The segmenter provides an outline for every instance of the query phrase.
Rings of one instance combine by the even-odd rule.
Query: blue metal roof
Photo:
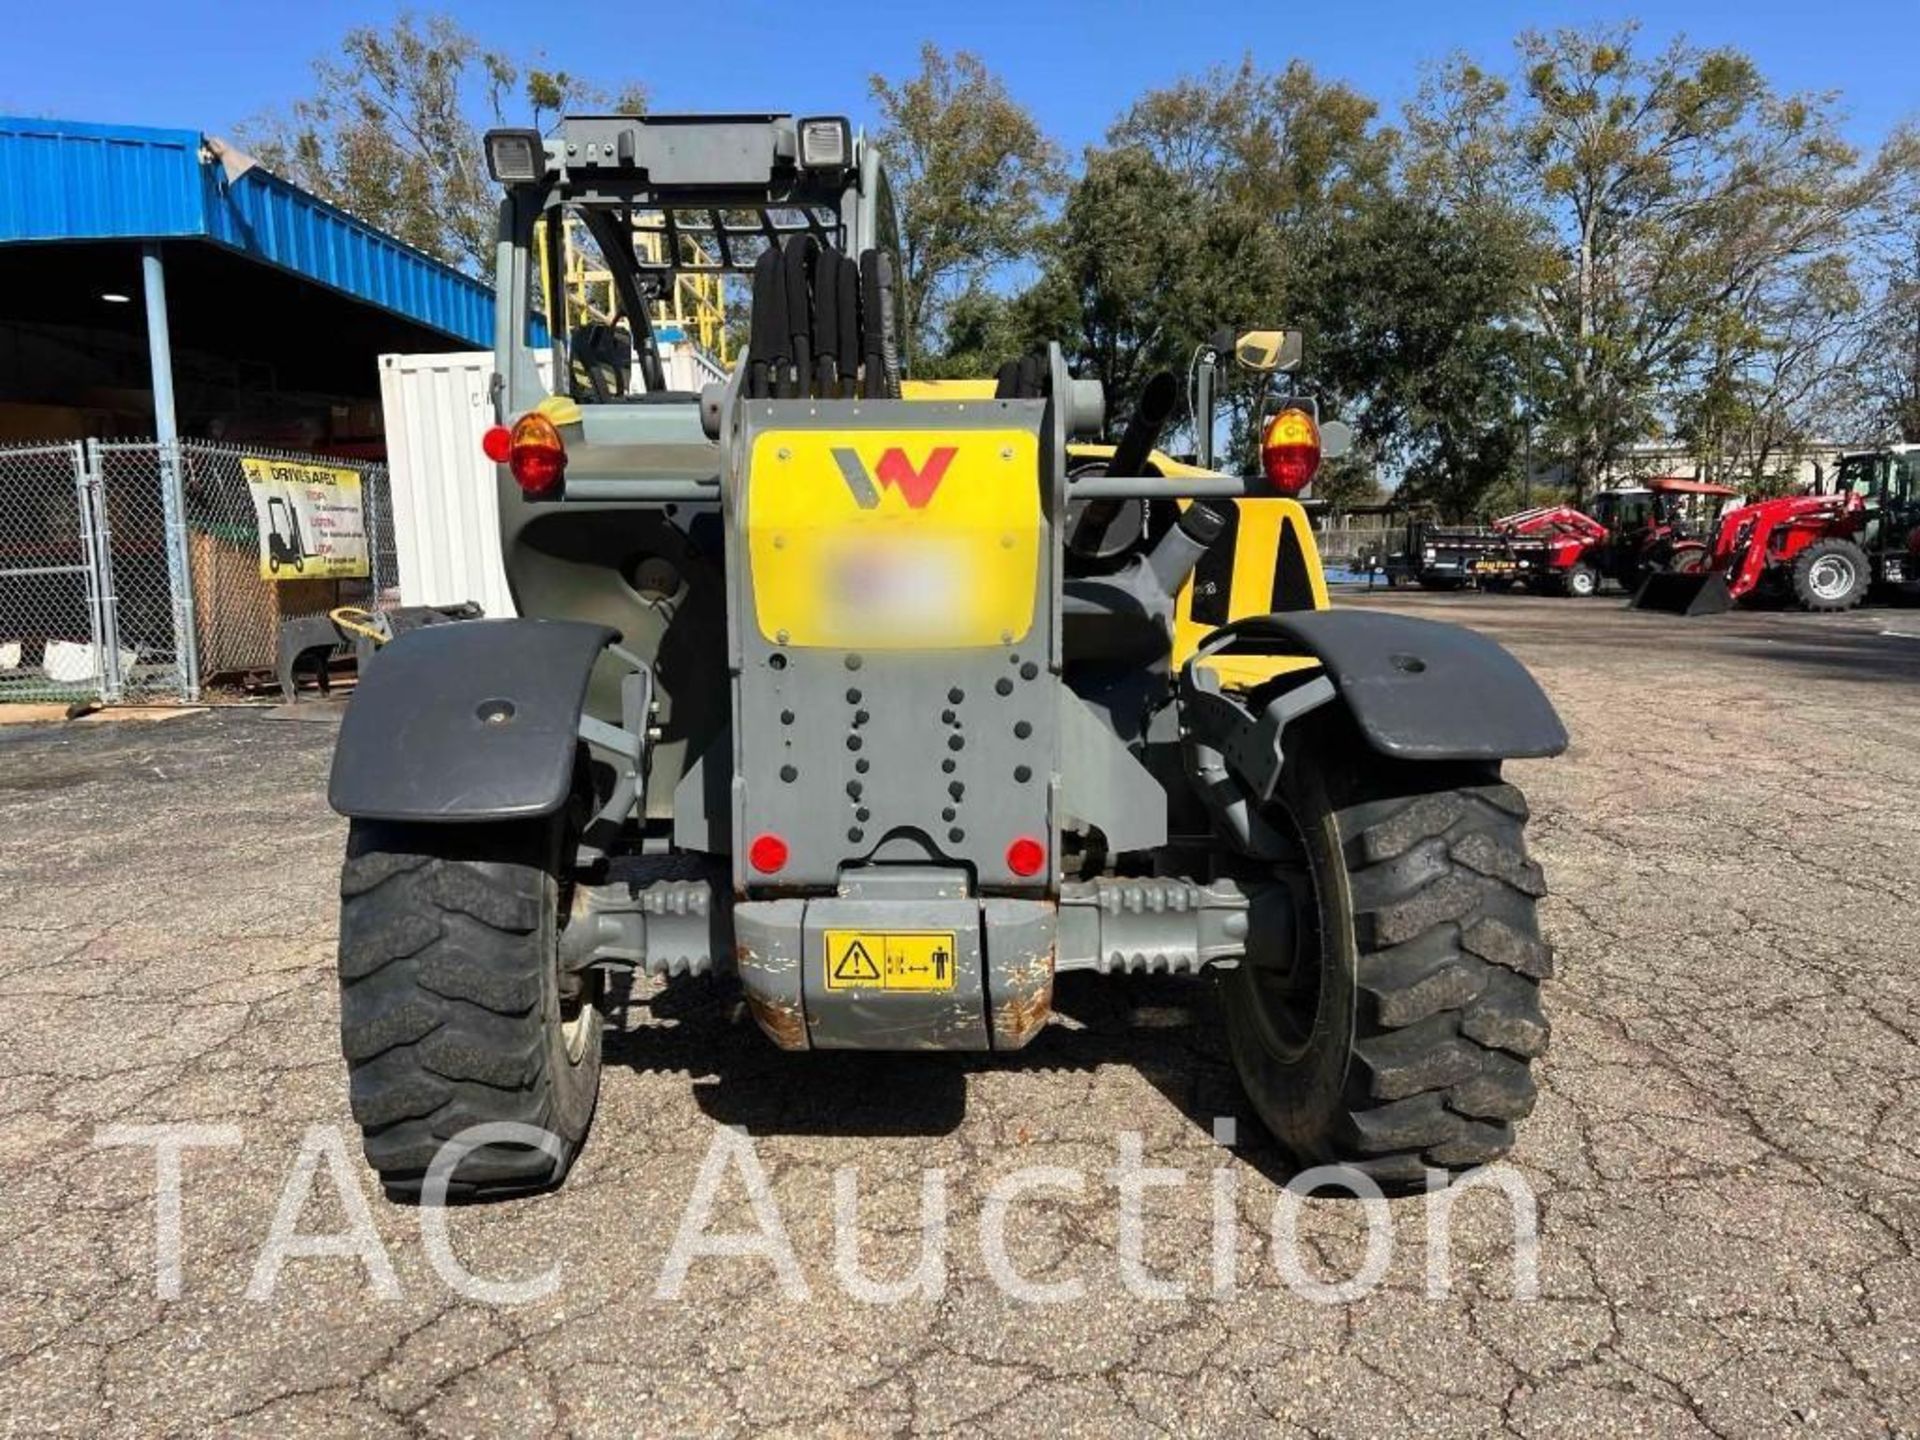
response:
[[[0,243],[117,239],[203,239],[288,271],[480,348],[492,348],[494,299],[490,288],[254,165],[232,179],[202,132],[0,116]]]

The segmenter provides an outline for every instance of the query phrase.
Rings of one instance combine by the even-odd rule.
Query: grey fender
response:
[[[1475,631],[1451,624],[1366,610],[1292,611],[1237,621],[1213,633],[1201,646],[1201,655],[1235,649],[1312,655],[1319,660],[1363,737],[1380,753],[1409,761],[1466,761],[1553,756],[1567,748],[1568,735],[1551,702],[1531,675],[1504,647]]]
[[[328,794],[331,808],[348,817],[413,822],[496,821],[550,815],[564,803],[572,785],[582,712],[589,678],[601,652],[619,636],[602,625],[565,621],[513,619],[428,626],[399,635],[365,668],[346,713],[335,752]]]

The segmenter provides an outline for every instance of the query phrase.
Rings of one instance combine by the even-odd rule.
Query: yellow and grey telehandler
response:
[[[1340,1162],[1396,1186],[1500,1158],[1535,1099],[1530,1065],[1548,1043],[1539,990],[1552,961],[1535,919],[1543,881],[1522,840],[1528,808],[1501,763],[1560,752],[1566,734],[1539,686],[1505,650],[1469,629],[1330,605],[1300,494],[1318,461],[1322,435],[1310,408],[1283,405],[1265,424],[1261,473],[1243,477],[1174,462],[1155,448],[1169,382],[1155,383],[1116,446],[1102,446],[1104,396],[1050,348],[976,384],[919,384],[898,373],[898,232],[881,156],[840,117],[569,117],[552,130],[490,133],[487,162],[504,189],[497,268],[497,472],[504,564],[521,617],[430,626],[397,637],[365,675],[342,726],[329,798],[349,819],[339,954],[343,1042],[367,1157],[395,1196],[417,1195],[437,1159],[454,1195],[510,1194],[557,1184],[585,1140],[598,1089],[606,975],[734,975],[764,1035],[779,1048],[1013,1051],[1043,1036],[1059,974],[1183,973],[1218,986],[1231,1052],[1252,1107],[1301,1165]],[[698,393],[667,390],[647,317],[653,299],[687,272],[720,273],[751,294],[749,345],[726,384]],[[569,332],[560,306],[540,317],[540,257],[557,266],[571,228],[613,274],[620,318]],[[1272,338],[1247,342],[1253,366],[1289,364]]]

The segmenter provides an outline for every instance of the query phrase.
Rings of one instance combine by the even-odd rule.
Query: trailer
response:
[[[1536,538],[1507,535],[1492,527],[1440,524],[1428,519],[1409,519],[1399,548],[1363,558],[1362,568],[1370,574],[1380,574],[1391,589],[1411,583],[1428,590],[1499,589],[1535,586],[1547,572],[1550,558],[1546,545]]]

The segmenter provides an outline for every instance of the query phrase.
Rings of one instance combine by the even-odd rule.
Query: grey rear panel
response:
[[[746,862],[752,837],[769,832],[787,841],[791,859],[777,878],[781,888],[830,889],[846,866],[873,862],[967,866],[981,889],[1041,890],[1050,884],[1051,865],[1037,877],[1018,877],[1007,866],[1007,848],[1018,836],[1036,837],[1053,850],[1053,786],[1057,767],[1057,564],[1052,530],[1053,482],[1036,473],[1044,517],[1032,625],[1018,643],[929,653],[888,650],[869,653],[784,645],[766,639],[756,624],[742,513],[729,516],[729,629],[735,666],[733,816],[735,882],[743,890],[767,884]],[[958,431],[1044,427],[1049,409],[1043,402],[740,401],[740,432],[729,440],[729,468],[744,465],[757,433],[797,429]],[[751,505],[751,484],[735,471],[726,487],[732,504]],[[1053,446],[1041,444],[1042,471],[1054,469]]]

